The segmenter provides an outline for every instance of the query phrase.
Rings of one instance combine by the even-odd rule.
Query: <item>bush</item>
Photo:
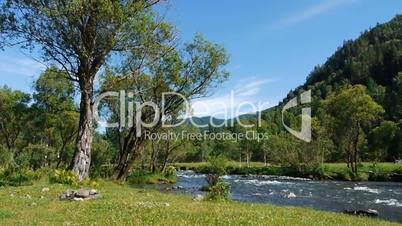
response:
[[[92,167],[91,165],[90,172],[91,178],[108,178],[112,177],[114,169],[114,165],[112,164],[103,164],[103,165],[96,167]]]
[[[371,181],[389,181],[391,179],[389,174],[385,172],[381,172],[381,171],[377,164],[374,164],[370,166],[369,169],[370,170],[369,173],[368,179]]]
[[[12,164],[13,160],[11,151],[10,151],[1,145],[0,146],[0,166],[4,168],[5,169],[9,167]]]
[[[207,198],[209,200],[211,200],[224,201],[229,199],[229,186],[223,182],[218,182],[216,185],[210,186],[209,191]]]
[[[57,183],[70,185],[75,186],[79,185],[75,174],[74,173],[74,172],[66,170],[54,170],[54,172],[49,175],[49,182],[52,183]]]
[[[30,144],[29,146],[25,147],[19,155],[15,157],[15,159],[14,163],[20,168],[31,168],[35,170],[43,167],[51,162],[54,162],[56,158],[55,155],[55,150],[44,145],[34,145]]]
[[[167,167],[164,173],[164,176],[167,178],[176,178],[176,168],[174,166],[171,166]]]
[[[339,172],[336,172],[336,176],[335,174],[334,179],[340,180],[343,181],[352,181],[354,176],[353,172],[349,169],[345,169],[347,170],[343,170]]]
[[[7,186],[5,185],[12,186],[21,186],[32,185],[34,181],[40,179],[41,175],[40,172],[36,172],[32,170],[21,169],[17,169],[12,167],[9,167],[1,173],[0,178],[0,186]]]
[[[140,169],[135,169],[127,179],[127,181],[131,184],[160,184],[175,183],[176,181],[176,174],[172,174],[168,177],[164,174],[157,173],[153,173]]]
[[[356,175],[354,175],[353,180],[356,181],[367,181],[369,178],[369,174],[365,173],[359,173]]]
[[[225,169],[227,164],[227,160],[224,156],[220,155],[221,156],[213,157],[209,160],[210,168],[210,173],[219,175],[220,176],[225,174],[226,173]]]

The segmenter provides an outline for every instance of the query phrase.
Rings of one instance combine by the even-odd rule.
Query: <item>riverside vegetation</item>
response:
[[[139,91],[129,100],[141,104],[152,100],[163,112],[167,121],[174,123],[178,121],[184,109],[183,99],[175,97],[166,102],[160,99],[163,92],[178,92],[189,99],[205,95],[215,87],[226,81],[229,75],[225,68],[229,61],[228,54],[223,46],[211,42],[198,33],[190,43],[179,45],[177,41],[177,27],[166,21],[161,21],[157,11],[152,7],[159,4],[160,0],[116,1],[86,1],[32,0],[28,1],[0,1],[0,50],[16,44],[22,49],[37,50],[46,65],[52,65],[42,72],[34,83],[32,95],[5,86],[0,88],[0,203],[5,203],[0,210],[1,223],[10,224],[161,224],[263,224],[326,224],[375,225],[388,223],[375,220],[297,208],[235,203],[227,200],[227,187],[218,178],[224,173],[285,175],[321,179],[391,181],[400,181],[401,165],[381,162],[401,161],[402,152],[402,15],[397,15],[390,21],[364,32],[355,40],[346,41],[325,63],[314,68],[304,84],[293,90],[276,106],[261,112],[261,128],[246,129],[236,122],[233,126],[209,127],[207,133],[268,133],[268,140],[148,140],[142,132],[136,137],[136,127],[108,128],[101,132],[93,117],[93,104],[97,95],[108,91],[133,90]],[[120,184],[131,183],[174,183],[176,179],[172,164],[182,169],[194,169],[208,174],[210,199],[216,202],[194,202],[191,198],[136,189]],[[306,143],[290,135],[283,126],[281,110],[285,103],[307,90],[312,90],[312,142]],[[98,187],[104,198],[86,202],[58,202],[55,197],[66,189],[79,186]],[[106,99],[97,110],[103,118],[112,121],[119,118],[118,99]],[[141,129],[157,133],[189,131],[196,133],[203,130],[186,124],[173,128],[162,128],[162,119],[154,127]],[[295,129],[301,129],[300,107],[284,113],[284,123]],[[141,110],[143,122],[150,121],[159,113],[145,108]],[[227,166],[214,161],[219,158],[242,162],[243,168],[232,163]],[[243,123],[256,123],[256,115],[242,115]],[[40,188],[48,185],[51,192],[42,194]],[[208,117],[197,120],[202,121],[217,120]],[[197,162],[194,164],[175,164],[181,162]],[[211,166],[202,165],[207,161],[213,162]],[[258,167],[253,167],[253,162],[261,162]],[[97,179],[106,181],[98,184]],[[44,178],[49,178],[50,186]]]

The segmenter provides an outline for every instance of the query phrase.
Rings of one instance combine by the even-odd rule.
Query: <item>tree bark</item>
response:
[[[81,85],[80,119],[79,124],[79,129],[78,131],[74,156],[70,168],[77,176],[78,181],[81,181],[85,179],[89,176],[89,169],[91,161],[91,148],[93,136],[93,106],[92,102],[93,94],[93,82],[89,82],[89,84],[85,84]]]

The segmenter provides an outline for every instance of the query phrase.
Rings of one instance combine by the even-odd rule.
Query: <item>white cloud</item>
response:
[[[42,64],[30,58],[12,55],[7,57],[4,55],[0,57],[0,76],[18,76],[35,77],[39,75],[39,73],[45,69],[45,65]]]
[[[325,13],[342,5],[355,2],[357,0],[325,0],[325,1],[318,4],[314,5],[299,12],[282,19],[276,25],[276,27],[282,27],[291,26],[296,24],[310,19],[317,16]]]
[[[193,101],[192,106],[192,116],[202,117],[205,116],[212,116],[218,118],[222,118],[227,119],[236,117],[236,116],[248,113],[252,113],[267,108],[269,104],[267,101],[263,102],[256,101],[257,97],[264,85],[265,85],[274,81],[270,79],[266,79],[260,80],[252,79],[242,81],[237,84],[234,89],[223,95],[209,98],[204,98]]]

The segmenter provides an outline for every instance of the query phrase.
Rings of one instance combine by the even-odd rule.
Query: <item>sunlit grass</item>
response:
[[[145,190],[133,188],[125,185],[121,185],[110,182],[101,183],[98,191],[103,195],[103,199],[80,202],[58,201],[58,195],[67,190],[68,186],[56,184],[49,185],[46,181],[36,182],[33,186],[17,187],[0,187],[0,225],[310,225],[397,225],[390,222],[367,218],[350,216],[336,213],[317,211],[305,208],[287,207],[280,207],[263,204],[248,204],[232,202],[193,201],[191,197],[162,193],[152,190]],[[50,187],[50,192],[42,192],[42,187]]]

